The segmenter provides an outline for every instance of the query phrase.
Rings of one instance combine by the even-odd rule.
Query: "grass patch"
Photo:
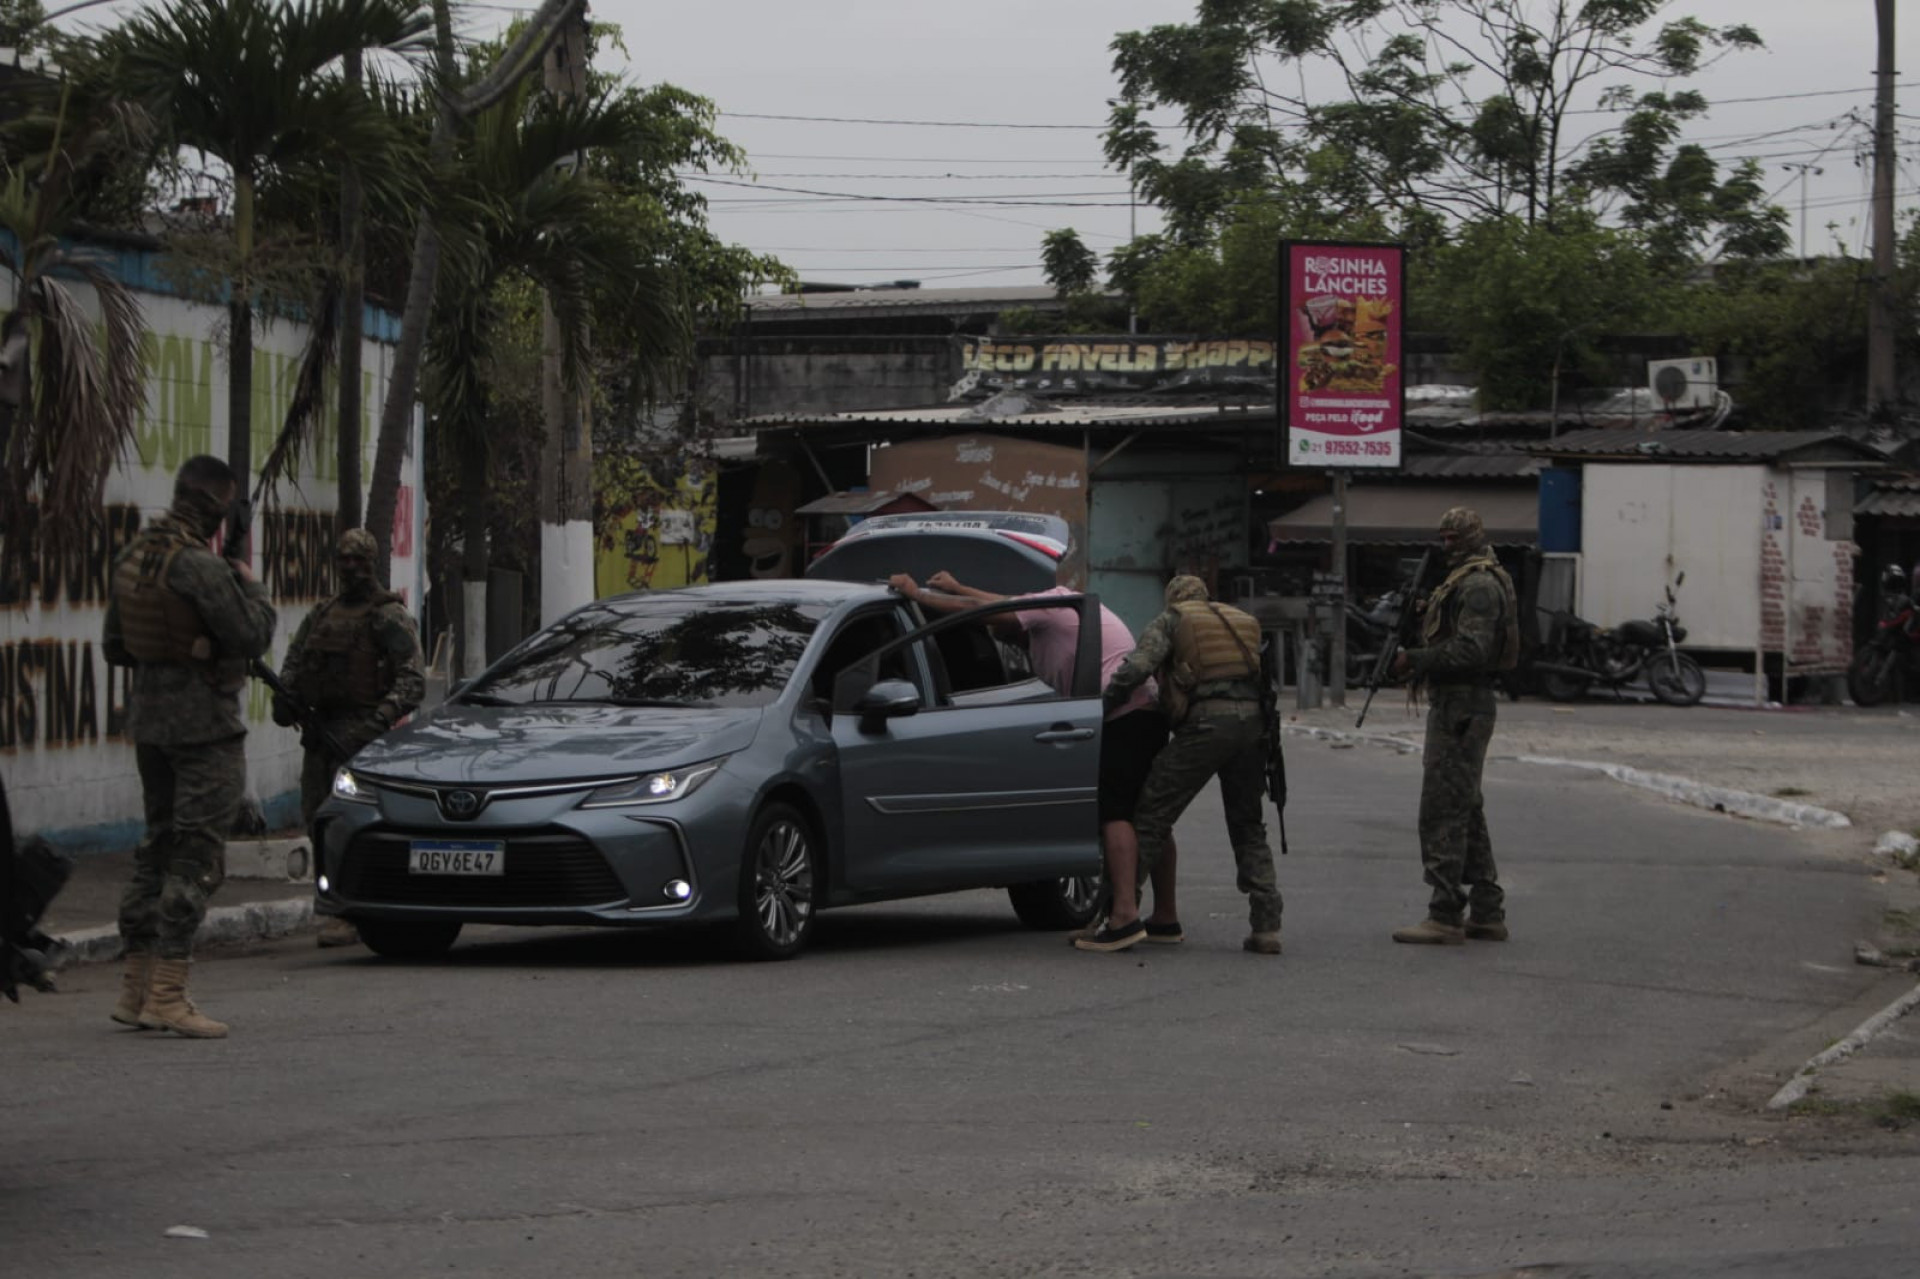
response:
[[[1851,1101],[1843,1101],[1811,1095],[1793,1103],[1789,1108],[1789,1114],[1798,1116],[1832,1118],[1857,1118],[1888,1131],[1898,1131],[1920,1123],[1920,1094],[1904,1091],[1896,1091],[1878,1099]]]
[[[1810,790],[1795,786],[1785,786],[1774,789],[1771,793],[1773,797],[1785,799],[1808,797],[1814,793]]]
[[[1891,908],[1884,912],[1883,925],[1889,932],[1909,934],[1920,933],[1920,908],[1899,909]]]

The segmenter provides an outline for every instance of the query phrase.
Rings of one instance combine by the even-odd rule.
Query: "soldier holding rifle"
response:
[[[1424,604],[1420,646],[1402,650],[1393,658],[1393,674],[1411,677],[1429,698],[1419,825],[1425,879],[1432,889],[1427,919],[1391,934],[1396,942],[1414,944],[1459,944],[1468,938],[1503,941],[1508,937],[1504,906],[1484,813],[1482,774],[1496,716],[1495,674],[1515,665],[1520,647],[1514,586],[1489,548],[1479,515],[1466,507],[1455,507],[1443,514],[1438,535],[1448,574]]]
[[[301,780],[301,820],[307,825],[329,794],[335,773],[352,755],[422,703],[425,690],[424,662],[414,621],[399,597],[375,582],[376,541],[366,529],[353,528],[340,535],[334,563],[340,592],[314,609],[300,625],[288,648],[280,680],[267,680],[275,690],[272,713],[276,724],[301,727],[304,752]],[[359,940],[350,922],[336,918],[323,921],[317,938],[320,946],[349,945]]]
[[[127,951],[122,990],[111,1019],[138,1028],[164,1028],[190,1038],[225,1038],[227,1026],[202,1014],[186,995],[193,942],[213,894],[225,879],[225,846],[245,787],[245,725],[239,701],[249,661],[268,651],[277,619],[265,586],[255,580],[245,560],[245,537],[228,534],[221,559],[208,544],[230,515],[241,525],[238,479],[224,461],[210,455],[189,458],[177,472],[171,508],[144,527],[115,561],[101,644],[108,662],[131,669],[125,733],[133,744],[145,805],[146,833],[135,851],[135,871],[121,902],[118,927]]]
[[[1142,630],[1138,645],[1109,680],[1103,696],[1109,708],[1125,702],[1148,677],[1158,677],[1173,729],[1170,741],[1154,760],[1135,812],[1140,868],[1150,874],[1170,839],[1174,823],[1208,781],[1218,776],[1241,889],[1250,899],[1250,932],[1242,948],[1258,954],[1281,954],[1282,902],[1262,813],[1262,788],[1268,784],[1269,748],[1278,746],[1258,657],[1260,637],[1257,621],[1241,610],[1211,602],[1200,578],[1181,574],[1167,583],[1164,611]],[[1099,951],[1122,950],[1142,940],[1147,930],[1137,914],[1137,875],[1132,867],[1108,865],[1114,903],[1107,925],[1092,937],[1076,940],[1078,948]],[[1284,791],[1276,785],[1275,802],[1283,801]]]

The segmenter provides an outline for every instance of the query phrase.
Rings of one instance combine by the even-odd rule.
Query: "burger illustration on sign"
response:
[[[1395,366],[1385,361],[1387,330],[1386,319],[1392,308],[1392,302],[1321,295],[1307,299],[1298,310],[1313,340],[1298,347],[1299,391],[1380,392]]]

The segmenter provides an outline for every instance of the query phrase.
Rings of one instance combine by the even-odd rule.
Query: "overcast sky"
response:
[[[1102,253],[1126,240],[1132,215],[1143,232],[1158,225],[1149,209],[1130,210],[1126,178],[1102,167],[1098,134],[1115,88],[1109,45],[1116,32],[1191,19],[1191,0],[706,0],[592,0],[593,16],[623,26],[633,80],[673,82],[713,100],[722,112],[721,131],[749,152],[754,187],[702,182],[720,235],[785,260],[806,279],[866,283],[917,278],[927,286],[1039,284],[1039,240],[1046,230],[1070,225]],[[1799,237],[1802,178],[1789,164],[1806,164],[1806,248],[1821,253],[1836,236],[1854,253],[1867,249],[1869,171],[1855,156],[1868,139],[1875,46],[1873,0],[1677,0],[1668,15],[1693,14],[1713,26],[1743,21],[1757,27],[1769,48],[1726,58],[1693,82],[1716,106],[1689,131],[1727,162],[1753,154],[1768,167],[1768,188],[1792,215]],[[1920,199],[1920,111],[1908,107],[1898,122],[1907,159],[1895,185],[1902,210]],[[525,10],[509,4],[461,4],[465,30],[485,35]],[[1920,13],[1908,5],[1901,83],[1920,84]],[[136,6],[123,3],[83,15],[87,20]]]

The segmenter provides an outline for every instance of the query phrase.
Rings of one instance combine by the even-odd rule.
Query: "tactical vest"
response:
[[[379,590],[365,600],[354,602],[338,597],[321,605],[304,643],[299,671],[295,673],[291,692],[321,713],[350,709],[374,708],[386,695],[393,680],[391,661],[374,636],[374,612],[386,604],[398,601],[399,596]]]
[[[1451,620],[1446,606],[1453,591],[1473,572],[1484,571],[1493,576],[1502,590],[1504,622],[1501,650],[1489,664],[1491,671],[1513,670],[1517,666],[1521,648],[1517,612],[1517,596],[1509,575],[1490,555],[1473,558],[1451,571],[1429,599],[1422,630],[1424,643],[1431,645],[1443,637],[1442,631],[1450,626]]]
[[[1257,621],[1241,610],[1204,601],[1183,601],[1172,606],[1179,619],[1174,632],[1174,676],[1190,689],[1205,682],[1258,680],[1257,655],[1262,641]]]
[[[151,662],[205,662],[213,656],[212,642],[196,608],[167,584],[168,573],[180,551],[204,545],[181,529],[168,523],[155,523],[142,530],[123,553],[114,570],[112,590],[117,605],[124,646],[136,660]]]

